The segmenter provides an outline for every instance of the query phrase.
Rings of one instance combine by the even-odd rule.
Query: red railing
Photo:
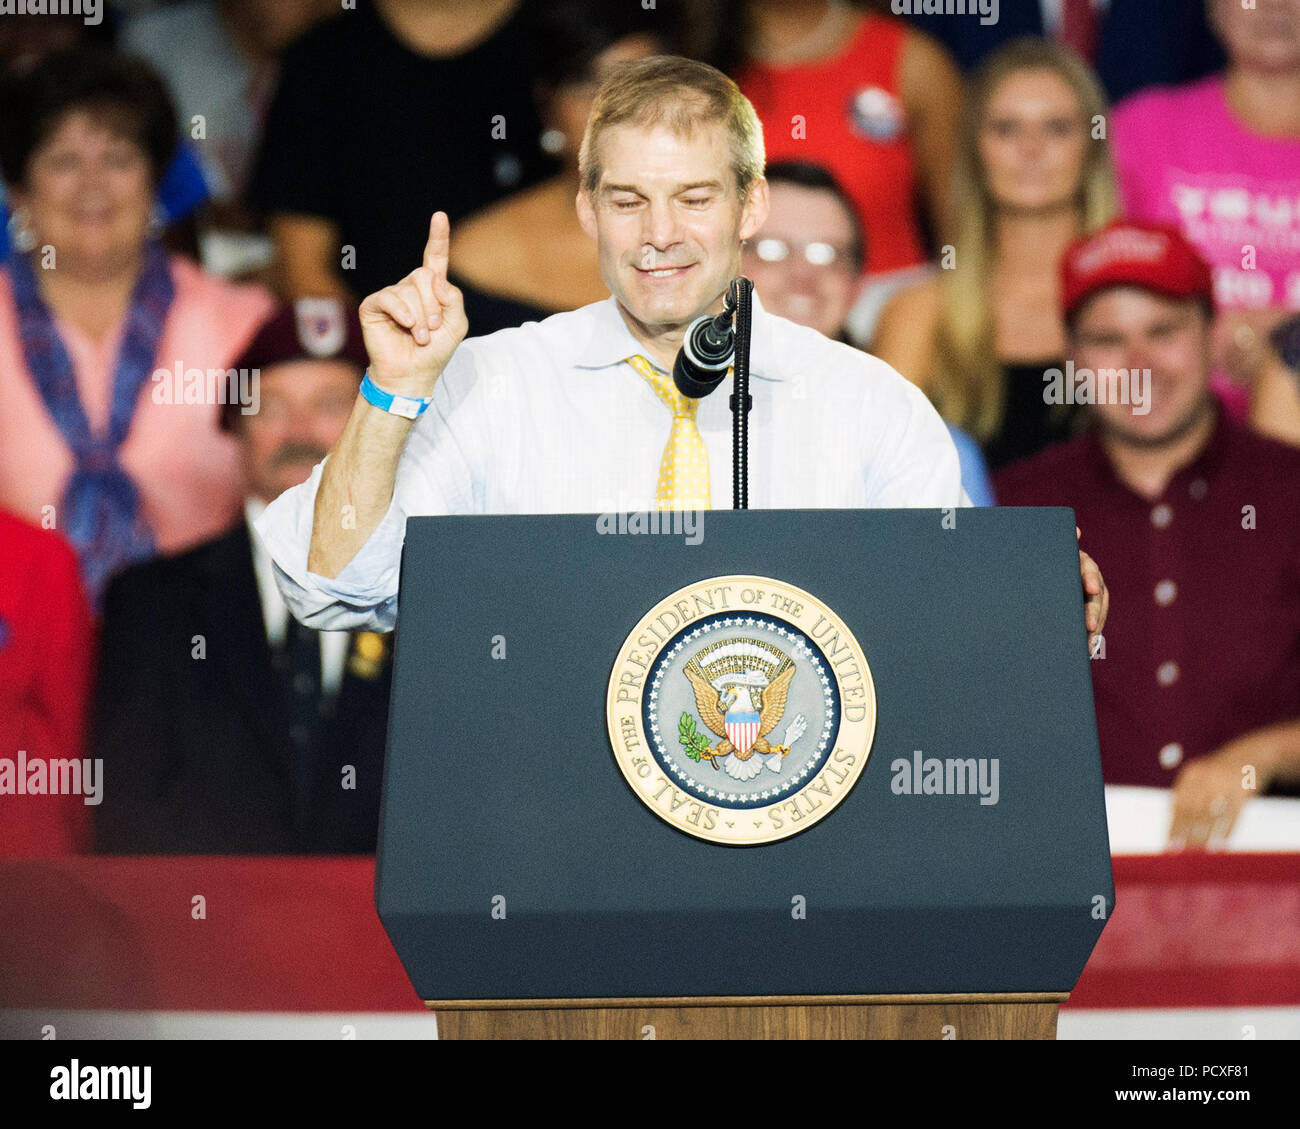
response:
[[[34,1008],[309,1012],[400,1012],[423,1010],[378,920],[373,903],[374,864],[371,858],[74,857],[55,860],[0,860],[0,1007]],[[1300,854],[1191,854],[1115,858],[1118,905],[1067,1008],[1300,1006]]]

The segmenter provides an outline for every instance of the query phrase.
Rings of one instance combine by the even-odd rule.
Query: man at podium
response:
[[[679,394],[670,375],[688,325],[701,315],[720,311],[731,280],[740,273],[742,245],[763,225],[768,209],[762,130],[752,106],[730,79],[705,63],[659,55],[619,65],[597,92],[580,151],[579,220],[596,244],[609,299],[469,341],[461,293],[446,280],[450,228],[444,212],[433,215],[422,265],[401,281],[365,298],[360,310],[370,368],[341,440],[305,483],[276,499],[257,524],[290,609],[304,624],[321,629],[391,629],[395,623],[400,556],[407,515],[483,513],[568,513],[713,508],[731,491],[731,417],[725,395],[692,400]],[[958,507],[970,504],[961,486],[958,456],[944,424],[923,393],[880,360],[766,311],[754,294],[751,345],[750,490],[754,508]],[[1101,632],[1107,594],[1097,565],[1080,553],[1088,632]]]

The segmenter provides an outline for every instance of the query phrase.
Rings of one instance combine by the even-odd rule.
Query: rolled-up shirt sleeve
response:
[[[275,564],[276,581],[292,614],[304,625],[319,630],[356,630],[392,631],[396,620],[398,577],[406,518],[396,493],[384,517],[351,562],[334,579],[307,570],[316,496],[325,462],[318,464],[307,481],[281,494],[260,517],[254,526]]]

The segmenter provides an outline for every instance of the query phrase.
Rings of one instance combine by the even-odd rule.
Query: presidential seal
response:
[[[669,595],[640,620],[621,648],[611,674],[607,698],[607,722],[615,758],[630,788],[658,817],[687,834],[725,845],[758,845],[797,834],[829,814],[850,792],[867,760],[875,731],[876,699],[870,669],[858,641],[833,611],[807,592],[772,578],[736,575],[703,580]]]

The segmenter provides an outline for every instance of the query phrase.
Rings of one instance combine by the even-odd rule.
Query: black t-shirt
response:
[[[432,212],[443,209],[454,225],[458,219],[554,173],[558,166],[538,148],[540,125],[533,97],[534,68],[523,8],[485,40],[461,55],[439,59],[419,56],[398,40],[368,2],[318,25],[287,49],[249,188],[249,202],[267,212],[299,213],[330,219],[340,228],[339,264],[358,298],[396,282],[420,264]],[[355,264],[349,268],[343,255],[353,247]]]
[[[1018,460],[1034,455],[1048,446],[1077,434],[1082,421],[1080,405],[1056,405],[1045,402],[1043,373],[1048,369],[1064,367],[1061,361],[1046,361],[1041,364],[1023,363],[1008,363],[1003,365],[1006,383],[1004,415],[1001,430],[983,446],[983,453],[990,473]]]

